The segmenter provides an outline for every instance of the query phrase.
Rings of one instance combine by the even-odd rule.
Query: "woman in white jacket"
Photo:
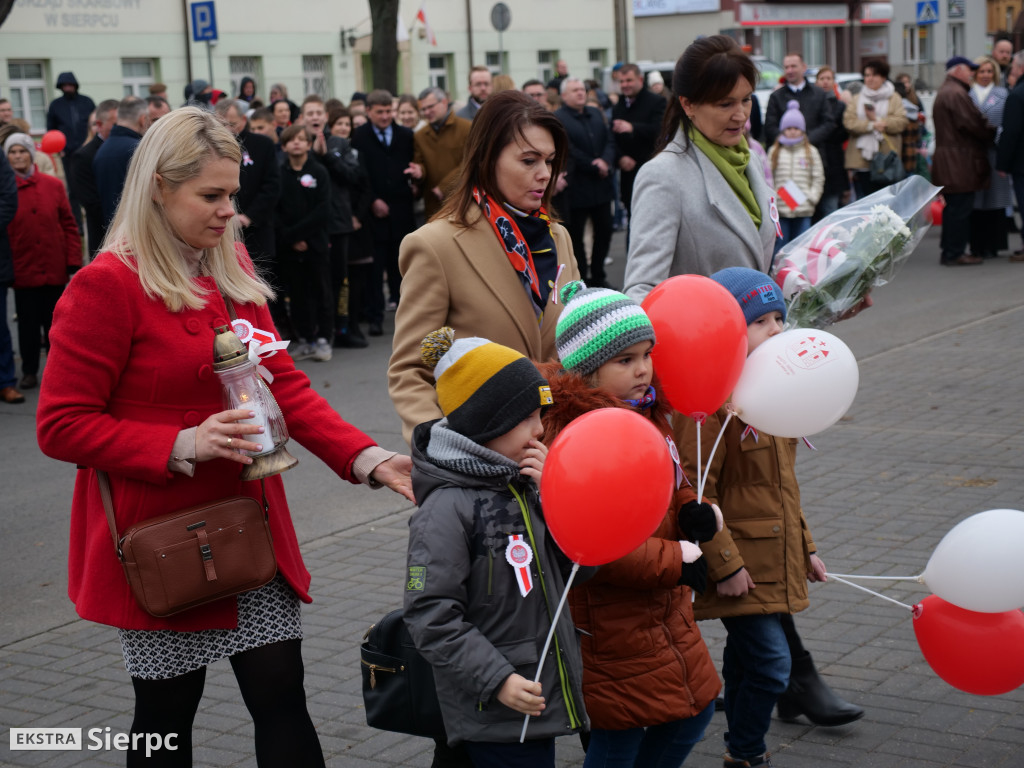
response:
[[[776,243],[776,251],[809,229],[815,208],[823,193],[825,177],[823,164],[819,152],[807,138],[805,120],[799,108],[799,102],[792,100],[787,105],[787,109],[780,121],[780,132],[771,150],[769,159],[775,183],[782,236]]]

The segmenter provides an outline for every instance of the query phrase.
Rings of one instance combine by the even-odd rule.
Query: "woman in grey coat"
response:
[[[990,125],[997,129],[996,142],[988,150],[989,163],[992,169],[989,187],[975,193],[975,200],[970,222],[970,239],[972,255],[984,258],[995,258],[999,251],[1008,249],[1008,233],[1006,209],[1014,203],[1009,176],[999,174],[996,170],[996,145],[1000,139],[1004,108],[1008,95],[1008,90],[997,82],[998,64],[991,57],[983,56],[974,60],[978,67],[974,75],[974,81],[970,90],[970,96]]]
[[[673,75],[673,93],[667,109],[655,155],[639,172],[634,187],[630,243],[625,275],[625,293],[640,302],[655,285],[673,275],[689,273],[708,275],[725,267],[740,266],[769,272],[777,233],[778,214],[772,189],[767,185],[760,159],[750,153],[743,132],[751,111],[751,97],[758,78],[756,66],[731,38],[718,35],[695,41],[679,59]]]
[[[778,217],[773,191],[765,181],[760,159],[751,155],[742,132],[751,111],[751,96],[758,79],[756,66],[731,37],[716,35],[696,41],[685,50],[674,68],[671,97],[665,115],[658,153],[640,169],[634,190],[630,245],[625,274],[625,293],[640,302],[660,282],[672,276],[692,273],[708,276],[725,267],[740,266],[771,273]],[[789,687],[779,700],[779,716],[789,721],[803,715],[818,725],[838,726],[863,717],[864,710],[839,698],[820,678],[790,616],[783,623],[793,662]],[[847,313],[848,318],[872,303],[867,299]]]

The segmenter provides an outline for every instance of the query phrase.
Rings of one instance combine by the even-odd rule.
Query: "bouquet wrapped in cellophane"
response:
[[[912,176],[850,204],[827,216],[802,235],[784,247],[775,257],[774,278],[781,287],[788,308],[786,327],[824,328],[833,323],[845,312],[858,304],[872,288],[886,284],[911,254],[931,225],[930,203],[941,190],[920,176]]]

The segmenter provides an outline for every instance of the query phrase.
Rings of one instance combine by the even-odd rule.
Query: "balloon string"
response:
[[[826,575],[830,577],[840,577],[848,579],[861,580],[874,580],[897,581],[914,581],[922,583],[922,576],[872,576],[853,574],[834,574],[830,572]]]
[[[703,488],[701,468],[701,447],[702,443],[701,436],[701,419],[695,419],[696,425],[697,468],[697,499],[698,503],[702,501],[703,497]]]
[[[700,484],[700,488],[701,492],[697,501],[701,501],[703,497],[703,490],[706,486],[707,481],[713,457],[716,452],[727,425],[733,416],[733,411],[729,410],[714,443],[707,460],[705,469]]]
[[[534,682],[539,681],[549,647],[555,632],[559,618],[565,603],[571,586],[575,576],[580,566],[578,562],[574,562],[561,597],[552,620],[551,627],[547,635],[540,658],[534,680]],[[524,742],[531,715],[525,715],[520,738],[520,744]],[[568,691],[565,696],[571,695]]]
[[[884,600],[891,602],[913,612],[914,607],[893,599],[862,586],[846,580],[829,572],[827,575],[829,579],[834,579],[849,586],[871,594]]]

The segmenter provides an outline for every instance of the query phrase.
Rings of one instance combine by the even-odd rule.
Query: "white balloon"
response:
[[[995,509],[972,515],[952,528],[940,542],[930,558],[921,580],[941,599],[967,610],[985,613],[999,613],[1024,608],[1024,512],[1010,509]]]
[[[823,431],[840,419],[852,405],[859,383],[859,373],[857,363],[849,347],[837,337],[825,331],[799,328],[782,332],[764,342],[748,356],[731,400],[743,421],[759,430],[780,437],[804,437]]]

